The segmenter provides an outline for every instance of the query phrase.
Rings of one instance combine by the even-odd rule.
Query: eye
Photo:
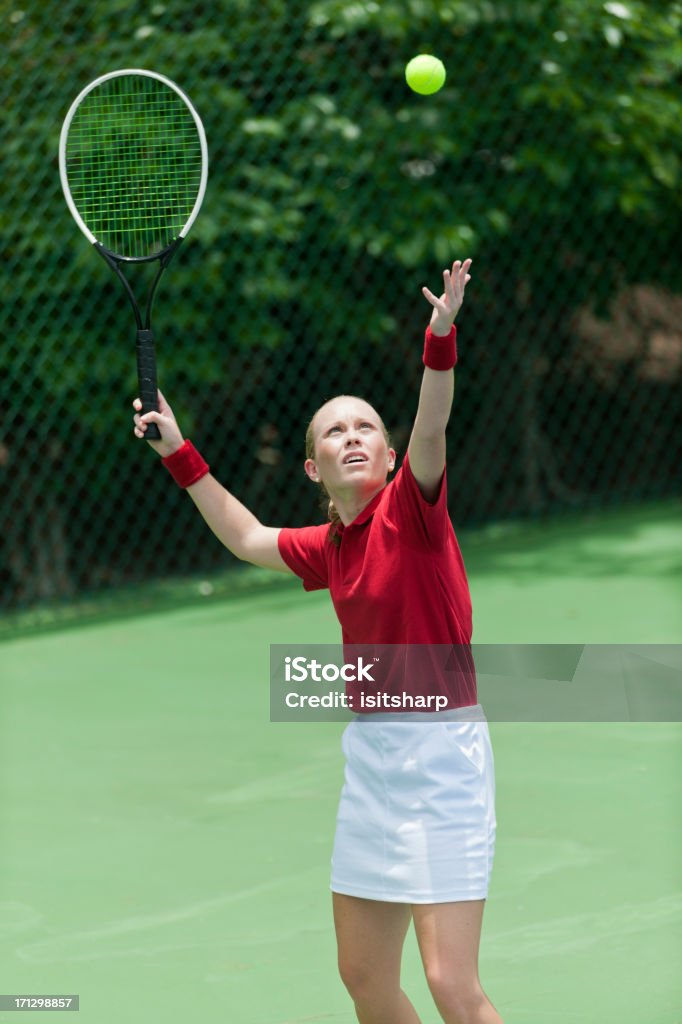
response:
[[[328,436],[329,435],[336,431],[340,431],[341,428],[339,426],[335,426],[331,428],[330,428],[328,432]]]
[[[366,422],[360,424],[361,428],[366,428],[373,429],[373,424]]]

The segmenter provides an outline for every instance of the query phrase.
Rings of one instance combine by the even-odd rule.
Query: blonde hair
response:
[[[322,494],[322,499],[320,507],[326,512],[330,525],[328,536],[329,541],[336,546],[340,545],[341,537],[338,527],[341,522],[340,516],[323,483],[321,481],[317,484]],[[317,414],[323,406],[321,406],[315,413],[311,419],[306,430],[305,439],[305,451],[307,459],[315,459],[314,421]],[[386,443],[388,448],[392,447],[390,435],[379,415],[379,420]],[[357,396],[339,395],[334,398],[354,398]]]

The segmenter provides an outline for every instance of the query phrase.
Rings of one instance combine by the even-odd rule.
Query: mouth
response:
[[[343,462],[344,465],[360,464],[365,463],[369,461],[367,456],[363,454],[358,452],[353,452],[355,453],[350,453],[344,457]]]

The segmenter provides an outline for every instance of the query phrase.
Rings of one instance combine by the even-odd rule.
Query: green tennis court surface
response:
[[[269,723],[269,643],[338,643],[338,628],[326,594],[305,595],[295,580],[267,593],[22,639],[0,645],[2,834],[0,844],[0,992],[10,994],[80,994],[79,1021],[97,1024],[201,1021],[234,1024],[353,1023],[356,1017],[336,973],[327,871],[342,767],[339,724],[278,725]],[[507,1023],[672,1024],[682,1021],[681,772],[682,726],[675,724],[491,724],[498,781],[498,847],[481,951],[482,982]],[[554,527],[516,527],[461,537],[473,591],[476,642],[678,643],[682,633],[680,506],[669,505],[580,519]],[[403,982],[426,1024],[439,1021],[423,981],[413,935],[407,937]]]

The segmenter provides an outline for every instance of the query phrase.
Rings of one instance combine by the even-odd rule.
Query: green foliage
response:
[[[428,312],[418,290],[425,282],[436,288],[442,267],[456,257],[474,256],[474,275],[464,319],[469,379],[461,412],[476,434],[476,413],[497,385],[496,365],[512,359],[523,387],[538,388],[538,365],[549,365],[570,342],[570,319],[582,305],[604,312],[619,289],[636,282],[681,291],[680,218],[682,3],[670,2],[575,0],[322,0],[309,4],[282,0],[138,3],[134,0],[48,3],[30,0],[1,16],[4,100],[0,108],[4,193],[0,229],[6,342],[0,349],[4,417],[16,445],[41,445],[54,432],[96,447],[94,492],[106,493],[116,464],[134,473],[139,455],[128,444],[128,403],[134,388],[131,315],[119,286],[73,225],[62,198],[57,171],[57,145],[62,119],[73,97],[93,77],[118,67],[147,67],[173,78],[190,96],[205,122],[210,154],[209,185],[203,211],[159,289],[156,316],[161,381],[177,394],[185,425],[214,434],[236,411],[242,416],[239,444],[248,452],[254,430],[271,408],[282,432],[301,430],[302,412],[339,386],[376,394],[400,429],[407,429],[418,386],[420,332]],[[433,52],[445,62],[449,78],[440,93],[427,99],[404,86],[404,64],[417,52]],[[491,497],[470,511],[474,519],[529,508],[526,484],[508,482],[515,492],[497,509]],[[497,438],[524,404],[512,387],[497,413]],[[500,475],[515,452],[509,432],[504,443],[493,440]],[[203,412],[210,396],[216,408],[208,426]],[[249,462],[236,468],[237,478],[248,481]]]

